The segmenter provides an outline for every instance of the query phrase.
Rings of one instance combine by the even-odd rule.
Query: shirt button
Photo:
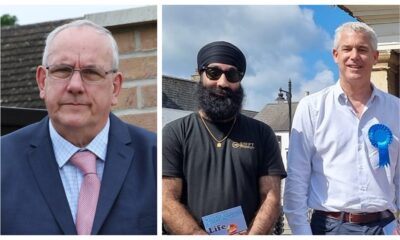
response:
[[[367,187],[363,186],[362,186],[360,190],[362,191],[366,191],[367,189]]]

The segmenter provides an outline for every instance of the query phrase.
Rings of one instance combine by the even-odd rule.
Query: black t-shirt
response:
[[[198,113],[194,113],[165,125],[163,131],[163,143],[162,147],[163,163],[163,176],[177,177],[183,179],[182,197],[181,201],[198,222],[203,225],[200,217],[241,205],[248,226],[250,224],[260,206],[259,183],[259,177],[266,175],[277,175],[285,178],[286,174],[275,135],[269,126],[257,120],[239,114],[231,132],[220,148],[217,147],[216,141],[212,138],[202,122]],[[204,120],[214,136],[219,140],[223,139],[231,128],[233,121],[224,123],[217,123]]]

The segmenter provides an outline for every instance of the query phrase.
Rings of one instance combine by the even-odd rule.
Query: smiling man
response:
[[[1,234],[77,234],[81,235],[94,234],[156,234],[156,168],[156,135],[143,129],[124,123],[111,113],[111,107],[116,104],[123,80],[122,73],[118,71],[118,47],[111,33],[106,29],[86,20],[78,20],[57,28],[48,35],[44,51],[42,65],[37,67],[36,78],[41,97],[45,102],[49,116],[37,123],[26,127],[1,138]]]
[[[236,207],[241,207],[248,230],[240,234],[270,234],[280,212],[280,188],[281,178],[286,176],[276,138],[271,128],[263,123],[243,115],[240,112],[244,95],[241,82],[246,70],[246,60],[244,54],[235,46],[227,42],[219,41],[210,43],[200,49],[197,59],[200,81],[198,85],[198,91],[199,111],[188,116],[174,121],[164,127],[163,132],[163,177],[162,182],[163,204],[163,220],[166,231],[172,234],[207,234],[202,218],[207,215]],[[227,225],[217,227],[225,230],[225,234],[229,233]]]
[[[383,234],[383,228],[395,219],[394,213],[398,212],[400,207],[400,99],[379,90],[371,82],[372,66],[378,62],[377,37],[373,29],[364,23],[350,22],[342,25],[336,31],[333,53],[333,57],[339,68],[339,80],[337,84],[302,99],[297,108],[293,122],[288,159],[288,177],[285,184],[284,209],[290,226],[294,234],[337,234],[378,235]],[[308,208],[314,209],[310,224],[307,220]]]

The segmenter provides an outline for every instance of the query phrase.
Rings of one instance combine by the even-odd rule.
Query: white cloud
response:
[[[245,54],[247,59],[247,72],[242,83],[247,95],[244,108],[259,111],[265,104],[275,101],[279,87],[287,90],[288,79],[292,78],[294,96],[299,97],[302,91],[308,91],[313,92],[334,82],[332,71],[328,70],[322,60],[318,61],[315,65],[308,66],[308,62],[303,59],[304,52],[316,49],[326,49],[332,42],[328,33],[316,24],[313,17],[313,11],[293,5],[277,6],[240,6],[163,6],[163,74],[187,78],[191,75],[196,67],[196,58],[198,50],[207,43],[218,40],[224,40],[232,43],[239,47]],[[305,76],[311,66],[315,72],[314,76],[310,78]]]
[[[294,101],[298,101],[303,97],[304,97],[306,92],[310,93],[311,94],[316,92],[322,89],[332,85],[335,83],[334,75],[332,71],[326,69],[319,72],[317,72],[314,78],[308,81],[302,81],[298,91],[294,92],[293,95],[293,99]]]

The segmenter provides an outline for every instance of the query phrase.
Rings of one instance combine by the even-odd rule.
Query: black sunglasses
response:
[[[211,80],[217,80],[222,76],[220,75],[225,74],[226,79],[230,82],[232,83],[236,83],[241,81],[244,75],[244,73],[239,71],[238,70],[234,68],[230,68],[229,70],[225,71],[217,67],[204,67],[200,70],[205,71],[207,77]]]

